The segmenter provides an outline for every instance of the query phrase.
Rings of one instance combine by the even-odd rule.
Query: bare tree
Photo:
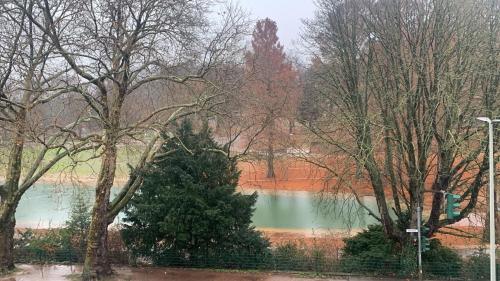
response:
[[[229,7],[221,24],[210,22],[207,17],[210,1],[188,0],[177,1],[157,0],[134,1],[130,0],[107,1],[46,0],[37,2],[36,8],[43,13],[43,21],[28,15],[32,23],[47,36],[72,73],[78,77],[78,83],[70,87],[81,95],[93,110],[88,117],[98,122],[99,130],[93,132],[96,142],[102,146],[100,167],[96,185],[96,193],[83,272],[84,281],[96,276],[101,277],[112,273],[107,254],[108,226],[133,195],[142,182],[141,170],[154,158],[153,154],[160,138],[156,132],[179,118],[195,113],[218,101],[220,94],[216,84],[203,78],[208,72],[240,49],[239,41],[246,24],[238,9]],[[147,87],[161,81],[198,88],[180,103],[175,102],[162,105],[131,123],[124,122],[124,105]],[[142,141],[146,144],[140,160],[131,170],[130,177],[116,197],[110,202],[110,192],[115,180],[118,145],[129,140]],[[161,91],[165,95],[170,95],[169,91]]]
[[[59,119],[60,112],[64,110],[63,105],[55,106],[60,98],[71,93],[64,87],[66,80],[66,71],[53,68],[51,64],[57,64],[58,58],[53,52],[52,46],[44,35],[38,31],[28,19],[28,12],[34,17],[40,16],[33,11],[34,1],[24,1],[20,7],[3,3],[0,6],[0,131],[5,138],[2,142],[6,158],[4,180],[0,187],[0,273],[14,268],[13,247],[16,209],[23,195],[38,180],[62,159],[82,151],[95,148],[89,139],[76,142],[70,132],[86,121],[80,117],[85,111],[85,107],[76,111],[73,120]],[[48,106],[58,108],[50,114],[42,114],[41,109]],[[23,153],[27,150],[32,153],[34,159],[27,159]]]
[[[417,218],[416,211],[418,206],[424,207],[425,223],[430,229],[428,236],[439,230],[445,232],[449,225],[469,215],[476,206],[487,168],[486,147],[480,143],[481,134],[475,121],[476,116],[497,116],[498,82],[498,5],[491,1],[381,1],[359,0],[345,1],[319,0],[315,19],[306,22],[309,33],[307,39],[317,51],[322,65],[314,74],[316,88],[329,108],[316,121],[303,123],[308,130],[324,147],[328,157],[305,157],[310,161],[330,171],[337,181],[353,193],[362,207],[383,224],[386,235],[402,242],[408,237],[404,232],[404,227],[415,227]],[[459,216],[453,219],[442,218],[443,192],[461,194],[462,209]],[[378,210],[371,210],[363,205],[353,184],[360,178],[368,182],[376,199]],[[336,159],[343,159],[344,167],[331,165]],[[390,215],[391,208],[400,224],[397,224]]]

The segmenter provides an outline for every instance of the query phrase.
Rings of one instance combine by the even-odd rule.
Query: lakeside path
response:
[[[225,271],[209,270],[150,267],[146,268],[117,267],[114,271],[118,274],[108,281],[116,281],[120,280],[135,281],[197,281],[201,280],[208,281],[317,281],[340,280],[360,281],[379,280],[393,281],[398,279],[388,279],[348,276],[333,276],[329,278],[310,277],[306,274],[304,274],[246,271]],[[0,277],[0,281],[70,281],[77,274],[81,271],[80,266],[56,265],[47,266],[31,265],[18,265],[18,272],[5,277]]]

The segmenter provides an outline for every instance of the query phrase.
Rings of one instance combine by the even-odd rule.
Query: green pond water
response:
[[[253,224],[259,228],[293,229],[308,230],[321,229],[338,230],[365,227],[376,222],[351,198],[324,198],[315,193],[307,192],[258,192],[259,194],[253,218]],[[30,189],[22,199],[16,213],[17,227],[44,228],[61,226],[68,218],[72,203],[76,194],[81,192],[91,203],[94,196],[94,190],[89,188],[79,188],[59,186],[43,185],[39,184]],[[363,203],[375,211],[376,205],[373,198],[365,197]],[[120,214],[115,222],[119,222],[124,217]],[[119,189],[113,189],[111,194],[117,194]]]

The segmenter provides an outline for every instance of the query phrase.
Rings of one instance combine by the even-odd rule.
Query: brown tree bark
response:
[[[9,159],[7,166],[7,170],[5,183],[3,186],[3,194],[1,194],[0,203],[0,272],[5,272],[14,269],[13,245],[15,222],[15,210],[20,199],[15,196],[18,189],[22,166],[22,157],[24,146],[24,139],[26,112],[25,110],[20,110],[16,121],[17,125],[15,134],[12,140],[12,145],[10,146]],[[25,93],[23,100],[24,102],[27,100],[27,96]]]
[[[267,178],[273,178],[275,177],[274,166],[274,149],[271,143],[268,145],[267,158]]]
[[[273,178],[275,177],[274,164],[274,156],[275,158],[274,151],[274,144],[273,146],[274,140],[274,132],[275,128],[274,119],[272,119],[270,125],[268,129],[269,130],[268,137],[268,145],[266,158],[267,162],[267,178]]]
[[[104,148],[99,175],[96,187],[96,196],[92,213],[92,218],[87,241],[87,246],[82,278],[84,280],[91,280],[95,275],[98,279],[113,274],[112,269],[108,257],[108,225],[110,224],[108,213],[110,209],[110,191],[113,186],[116,173],[117,153],[118,133],[120,129],[120,116],[126,92],[124,88],[116,86],[109,92],[107,93],[106,98],[109,105],[104,110],[107,121],[104,138]],[[118,68],[119,61],[114,61],[113,67]]]
[[[108,258],[107,251],[108,225],[108,219],[107,215],[110,197],[110,191],[113,186],[116,168],[116,144],[112,134],[107,134],[109,141],[105,147],[105,151],[102,160],[100,173],[96,189],[96,197],[92,213],[92,219],[89,231],[86,254],[82,276],[84,280],[92,280],[95,276],[100,277],[111,275],[112,271]]]
[[[0,223],[0,273],[4,273],[14,269],[14,262],[13,249],[14,241],[15,219],[14,214],[12,214],[7,220]]]

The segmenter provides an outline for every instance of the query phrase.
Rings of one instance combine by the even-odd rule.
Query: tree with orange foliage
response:
[[[299,91],[298,74],[287,57],[277,35],[277,26],[275,22],[268,18],[257,21],[252,37],[252,51],[248,52],[246,58],[246,87],[249,97],[249,113],[255,116],[259,122],[265,127],[260,137],[265,146],[267,166],[267,177],[271,178],[275,177],[274,164],[275,152],[277,144],[277,140],[286,140],[293,130],[293,121],[298,103]]]

